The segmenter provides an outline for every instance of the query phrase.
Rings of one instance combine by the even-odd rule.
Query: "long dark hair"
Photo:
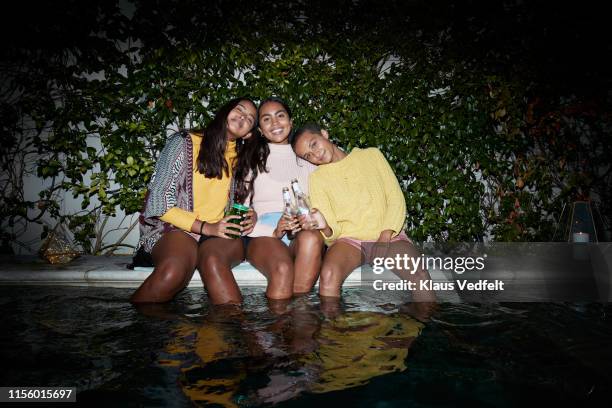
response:
[[[203,136],[197,161],[197,170],[208,178],[216,178],[221,179],[224,172],[226,176],[229,176],[229,166],[225,158],[225,152],[227,144],[227,118],[230,112],[242,101],[247,101],[256,106],[254,102],[249,98],[245,97],[241,97],[230,100],[217,111],[213,120],[200,132]],[[241,151],[242,140],[237,140],[237,150]],[[254,131],[255,125],[251,131]]]
[[[235,201],[243,203],[250,195],[250,203],[253,199],[254,189],[254,183],[255,179],[260,172],[267,172],[265,165],[270,151],[266,140],[257,129],[251,138],[244,142],[238,154],[236,168],[234,177],[236,182]],[[247,181],[248,174],[252,174],[251,178]]]
[[[259,173],[268,171],[266,167],[267,161],[270,151],[267,139],[257,130],[250,139],[245,142],[243,147],[238,156],[238,162],[235,175],[236,181],[236,191],[235,196],[237,201],[242,202],[249,196],[251,204],[254,196],[254,183]],[[281,104],[286,111],[290,120],[292,117],[291,108],[281,99],[277,97],[269,97],[260,103],[257,114],[259,122],[259,114],[263,106],[268,103],[275,102]],[[251,172],[250,180],[246,179]]]

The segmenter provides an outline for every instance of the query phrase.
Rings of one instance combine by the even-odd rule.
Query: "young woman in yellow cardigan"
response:
[[[169,301],[180,291],[187,286],[197,267],[213,304],[240,303],[242,299],[240,291],[230,268],[245,258],[245,243],[243,239],[233,239],[228,235],[236,225],[228,222],[236,216],[224,216],[224,212],[235,191],[234,170],[241,158],[238,151],[243,139],[248,139],[255,129],[257,109],[252,100],[243,97],[231,100],[218,110],[214,118],[204,130],[178,132],[169,138],[157,161],[155,171],[148,186],[148,192],[140,219],[140,238],[134,260],[134,266],[154,266],[153,272],[132,295],[130,300],[134,303],[159,303]],[[244,236],[253,230],[257,215],[251,210],[239,228]]]
[[[354,149],[348,154],[340,149],[330,141],[328,133],[317,125],[311,124],[296,130],[292,143],[296,155],[320,167],[309,176],[309,187],[311,203],[314,210],[309,219],[301,217],[302,229],[320,229],[328,247],[320,273],[319,292],[322,297],[339,297],[342,284],[351,272],[360,265],[371,262],[378,255],[393,257],[398,254],[416,257],[421,255],[402,229],[407,215],[405,199],[396,177],[387,161],[378,148]],[[426,270],[412,271],[393,269],[401,278],[413,281],[428,278]],[[432,293],[413,293],[413,300],[433,301]]]

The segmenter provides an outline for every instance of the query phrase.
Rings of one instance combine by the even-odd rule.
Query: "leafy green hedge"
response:
[[[12,71],[10,84],[18,90],[19,97],[2,105],[3,122],[10,123],[2,139],[13,148],[7,162],[27,153],[38,155],[37,175],[54,181],[52,188],[40,192],[40,201],[21,204],[5,189],[2,234],[10,235],[9,225],[35,211],[47,211],[67,222],[85,251],[93,251],[91,243],[100,214],[113,215],[119,207],[130,213],[138,212],[157,156],[170,129],[199,126],[210,120],[215,109],[233,96],[248,95],[259,100],[274,94],[288,100],[294,111],[296,125],[310,120],[323,123],[337,142],[346,149],[358,146],[378,146],[389,160],[403,186],[408,206],[407,227],[417,240],[477,240],[488,234],[498,240],[549,240],[562,204],[578,192],[587,193],[610,182],[594,178],[585,184],[581,132],[575,130],[577,122],[589,128],[592,144],[610,129],[610,117],[602,121],[599,113],[589,116],[587,107],[566,111],[581,102],[545,95],[538,99],[528,72],[509,66],[500,68],[470,51],[466,37],[477,38],[479,27],[454,35],[452,22],[408,24],[427,9],[425,2],[413,6],[392,2],[368,13],[369,2],[345,2],[340,6],[323,2],[310,8],[297,3],[283,6],[273,1],[198,6],[199,2],[182,2],[169,9],[161,3],[137,2],[130,21],[117,6],[109,8],[100,1],[92,7],[97,13],[84,12],[90,5],[72,3],[60,21],[45,33],[49,42],[62,40],[61,47],[39,49],[33,44],[17,44],[10,56],[14,64],[25,64],[26,69]],[[82,198],[83,213],[60,215],[56,197],[63,190]],[[600,158],[609,153],[609,146],[598,145]],[[553,147],[573,143],[575,150]],[[92,139],[98,139],[102,149],[93,148]],[[219,17],[232,15],[230,24]],[[77,19],[86,19],[85,23],[75,26]],[[93,206],[93,197],[102,204]]]

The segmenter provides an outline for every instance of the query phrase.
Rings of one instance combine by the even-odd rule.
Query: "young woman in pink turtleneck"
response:
[[[283,215],[283,202],[282,191],[283,187],[289,187],[292,179],[297,178],[302,189],[307,193],[309,175],[317,167],[295,156],[290,141],[293,126],[290,109],[285,102],[272,96],[261,103],[258,110],[258,120],[261,139],[251,155],[252,163],[244,168],[257,169],[244,176],[245,181],[238,188],[246,191],[247,197],[244,204],[251,205],[258,215],[258,221],[254,229],[249,235],[250,239],[248,244],[246,258],[255,267],[268,279],[266,295],[271,299],[288,299],[295,293],[304,293],[311,290],[319,274],[323,245],[323,240],[318,231],[299,231],[299,224],[296,219],[286,219]],[[290,241],[286,236],[289,231],[296,231],[295,238]]]

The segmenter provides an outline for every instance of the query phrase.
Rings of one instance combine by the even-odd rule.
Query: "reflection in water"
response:
[[[281,402],[292,398],[303,392],[324,393],[362,385],[375,377],[406,369],[406,359],[410,345],[420,332],[423,324],[403,314],[396,313],[388,314],[376,311],[358,311],[344,310],[339,303],[332,318],[322,312],[316,297],[300,297],[284,304],[270,303],[268,307],[249,311],[231,307],[213,307],[200,323],[183,319],[177,326],[174,341],[167,346],[167,355],[158,363],[168,367],[178,367],[181,371],[179,382],[185,394],[197,404],[216,404],[231,406]]]
[[[185,290],[171,303],[136,309],[127,302],[132,290],[96,288],[46,287],[0,287],[0,301],[4,314],[0,335],[1,383],[40,386],[76,386],[80,406],[180,407],[218,401],[220,405],[270,405],[276,400],[288,406],[338,405],[399,407],[414,406],[530,406],[535,404],[562,406],[608,406],[612,387],[612,304],[515,303],[499,304],[440,304],[409,350],[409,360],[402,359],[407,350],[402,347],[385,348],[403,339],[410,341],[409,328],[415,324],[405,313],[422,318],[427,309],[421,308],[422,302],[402,306],[400,315],[394,312],[403,300],[401,294],[369,292],[360,288],[346,288],[342,305],[321,305],[315,296],[297,299],[287,304],[266,304],[262,288],[244,288],[244,310],[211,310],[202,289]],[[376,377],[361,376],[367,369],[397,364],[400,371]],[[325,389],[364,382],[361,386],[327,393]],[[400,322],[395,336],[375,328],[396,327],[390,322]],[[376,361],[373,357],[387,354],[391,363]],[[364,365],[349,373],[338,367]],[[376,315],[374,326],[367,322]],[[328,356],[344,356],[335,361]]]
[[[402,371],[406,368],[405,360],[411,343],[419,334],[422,324],[405,316],[396,314],[386,315],[380,313],[355,311],[343,314],[331,321],[323,322],[318,339],[319,350],[302,357],[307,366],[316,367],[319,374],[316,382],[311,386],[310,391],[320,393],[338,390],[364,384],[371,378],[391,372]]]

